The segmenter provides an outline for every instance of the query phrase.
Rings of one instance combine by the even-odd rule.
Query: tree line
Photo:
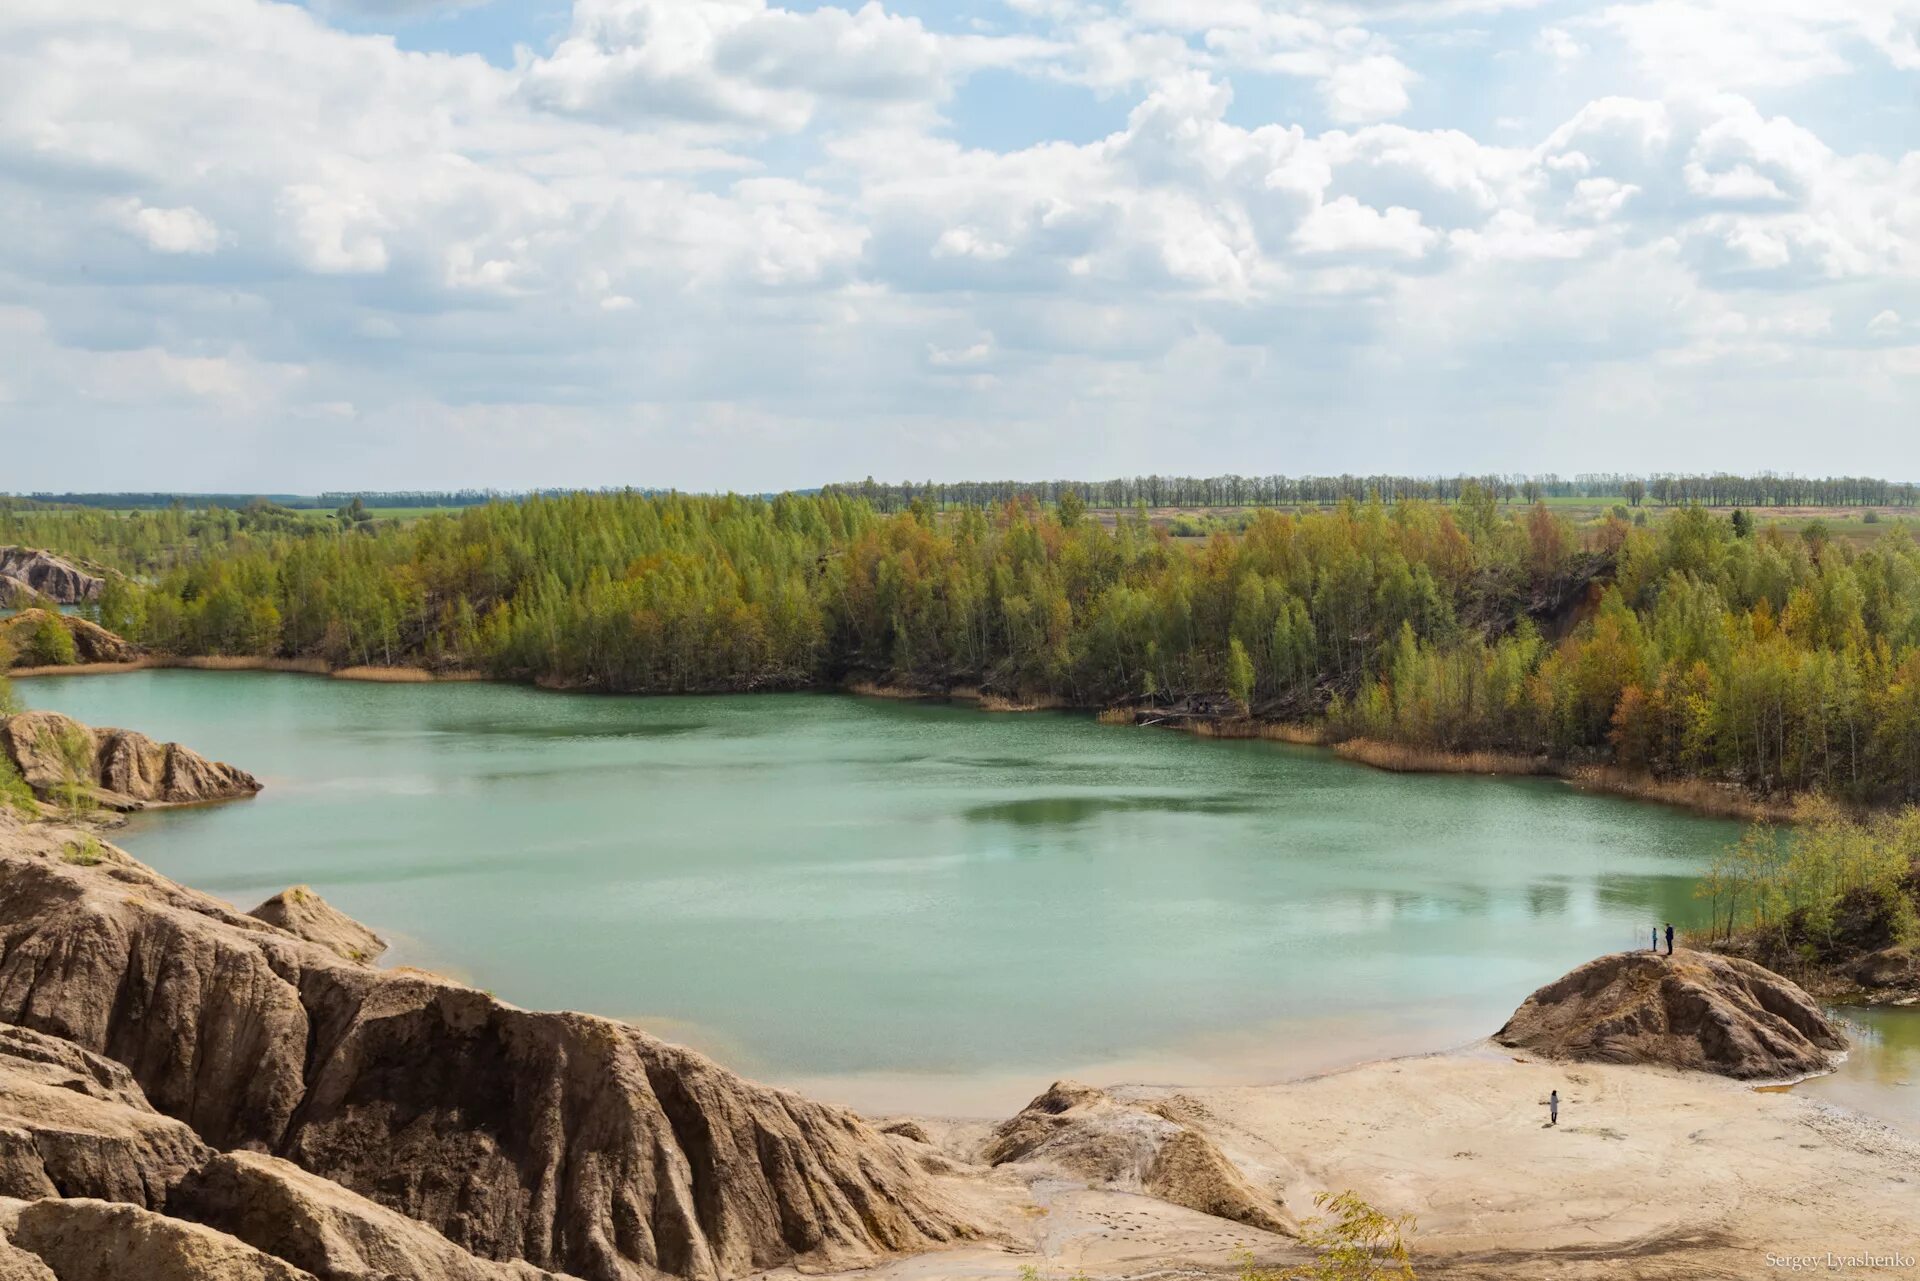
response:
[[[1721,473],[1637,476],[1615,473],[1584,473],[1569,479],[1551,473],[1540,475],[1498,475],[1435,477],[1380,475],[1302,476],[1140,476],[1097,481],[878,482],[873,479],[827,486],[825,492],[854,495],[884,512],[902,511],[916,501],[930,501],[937,509],[992,506],[1030,495],[1055,504],[1070,495],[1088,506],[1103,508],[1326,506],[1378,497],[1389,504],[1404,501],[1455,502],[1471,486],[1506,503],[1562,498],[1663,506],[1915,506],[1920,503],[1920,485],[1861,477],[1808,478],[1767,474],[1740,476]]]
[[[527,492],[469,488],[456,490],[325,491],[317,495],[279,494],[203,493],[184,491],[104,492],[61,492],[41,491],[15,497],[40,506],[127,510],[180,508],[197,511],[214,507],[237,509],[263,503],[296,510],[337,509],[357,500],[365,507],[392,509],[414,509],[474,506],[496,501],[509,501],[526,496]]]
[[[1723,780],[1763,792],[1814,790],[1871,802],[1920,796],[1920,551],[1902,527],[1863,547],[1685,507],[1643,526],[1614,515],[1578,527],[1544,505],[1512,506],[1472,481],[1451,501],[1351,501],[1309,512],[1254,511],[1241,532],[1181,541],[1132,510],[1103,525],[1072,495],[1050,507],[1033,497],[943,511],[925,491],[896,513],[845,491],[763,498],[570,493],[362,527],[278,530],[271,512],[64,515],[87,557],[121,568],[94,609],[101,624],[164,653],[314,657],[335,665],[410,664],[607,691],[678,692],[796,688],[861,677],[931,690],[961,685],[1086,707],[1227,697],[1261,718],[1323,720],[1334,732],[1456,750],[1499,750]]]

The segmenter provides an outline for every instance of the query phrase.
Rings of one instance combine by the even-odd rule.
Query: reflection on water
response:
[[[452,723],[430,723],[419,727],[420,731],[471,737],[488,735],[522,739],[606,739],[667,737],[695,733],[710,728],[707,723],[698,721],[664,722],[634,725],[593,725],[587,726],[528,723],[520,719],[477,724],[467,721]]]
[[[972,807],[964,811],[964,817],[972,821],[1008,823],[1023,826],[1074,825],[1102,815],[1153,811],[1172,814],[1224,814],[1253,812],[1261,807],[1253,799],[1228,796],[1135,796],[1064,796],[1042,797]]]
[[[1271,1079],[1366,1053],[1412,1052],[1470,1041],[1497,1028],[1528,991],[1600,952],[1641,945],[1654,922],[1695,920],[1692,880],[1737,827],[1535,780],[1391,776],[1279,743],[1206,741],[1061,715],[985,716],[970,708],[805,694],[648,699],[559,695],[485,684],[371,685],[285,675],[163,671],[22,681],[28,703],[177,740],[261,774],[269,788],[251,803],[136,817],[122,842],[166,873],[246,905],[300,882],[400,940],[392,961],[445,968],[524,1006],[576,1008],[669,1022],[749,1071],[778,1079],[1027,1080],[1022,1098],[1078,1064],[1174,1079]]]

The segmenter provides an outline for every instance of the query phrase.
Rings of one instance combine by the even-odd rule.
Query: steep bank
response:
[[[112,728],[93,729],[57,712],[31,711],[0,718],[0,750],[40,800],[67,804],[78,798],[114,811],[129,812],[156,806],[206,803],[252,796],[262,789],[258,779],[237,767],[209,760],[177,743],[158,743],[139,732]]]
[[[0,847],[0,1019],[123,1064],[155,1111],[184,1123],[210,1148],[263,1150],[437,1232],[465,1252],[606,1281],[729,1277],[795,1260],[845,1264],[952,1241],[971,1227],[899,1147],[850,1114],[746,1082],[704,1058],[607,1019],[519,1010],[471,988],[420,972],[378,972],[164,879],[111,847],[91,866],[68,861],[61,829],[8,823]]]
[[[1920,1002],[1920,946],[1886,940],[1865,947],[1840,949],[1831,955],[1810,957],[1781,948],[1778,937],[1751,932],[1713,945],[1715,950],[1728,956],[1745,958],[1757,964],[1770,964],[1791,975],[1798,984],[1823,999],[1846,1005],[1883,1006],[1909,1006]]]
[[[0,621],[0,653],[15,670],[30,671],[86,665],[117,665],[137,662],[143,654],[139,647],[95,623],[78,616],[59,613],[36,604]],[[61,652],[48,653],[55,647]]]

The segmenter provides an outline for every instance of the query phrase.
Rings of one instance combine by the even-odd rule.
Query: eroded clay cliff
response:
[[[0,1200],[0,1237],[58,1281],[321,1281],[308,1273],[213,1229],[127,1204],[84,1198],[25,1201]]]
[[[995,1130],[981,1155],[986,1164],[1039,1163],[1095,1185],[1140,1192],[1205,1213],[1276,1233],[1293,1234],[1297,1226],[1275,1197],[1253,1185],[1204,1133],[1186,1122],[1166,1101],[1127,1102],[1108,1091],[1060,1080]]]
[[[1807,993],[1785,978],[1743,959],[1681,949],[1671,956],[1647,952],[1616,953],[1589,962],[1532,994],[1495,1036],[1497,1043],[1553,1058],[1615,1063],[1653,1064],[1747,1079],[1788,1078],[1826,1070],[1846,1044],[1844,1035]]]
[[[160,1115],[147,1102],[125,1067],[63,1040],[23,1028],[0,1024],[0,1196],[30,1199],[52,1196],[97,1198],[162,1209],[173,1186],[214,1154],[184,1123]]]
[[[51,607],[52,602],[21,580],[0,574],[0,609],[23,610]]]
[[[361,963],[371,963],[387,950],[386,942],[364,925],[340,912],[308,886],[300,885],[280,892],[253,909],[249,915],[303,939],[325,947],[345,959]]]
[[[76,604],[97,600],[104,585],[103,579],[43,550],[14,546],[0,547],[0,577],[10,578],[25,584],[38,594],[60,604]]]
[[[50,662],[99,663],[129,663],[141,657],[140,648],[101,626],[78,616],[61,614],[43,607],[37,601],[18,607],[20,612],[0,621],[0,649],[6,652],[13,667],[31,667]],[[71,640],[71,659],[48,659],[38,654],[40,630],[48,623],[64,631]]]
[[[18,827],[0,855],[0,1018],[123,1064],[155,1110],[183,1122],[211,1147],[268,1152],[431,1228],[480,1259],[515,1260],[597,1281],[654,1281],[660,1274],[717,1279],[789,1263],[850,1264],[950,1240],[970,1230],[915,1164],[855,1115],[747,1082],[702,1057],[605,1018],[520,1010],[468,987],[420,972],[379,972],[173,883],[121,854],[84,867],[65,860],[56,837]],[[216,1184],[201,1182],[200,1206],[216,1205]],[[228,1187],[249,1172],[226,1168]]]
[[[258,780],[242,769],[207,759],[177,743],[159,743],[135,731],[110,728],[93,729],[57,712],[29,711],[0,719],[0,747],[38,797],[63,801],[68,786],[78,786],[99,805],[112,810],[136,810],[155,805],[193,804],[251,796],[262,789]]]

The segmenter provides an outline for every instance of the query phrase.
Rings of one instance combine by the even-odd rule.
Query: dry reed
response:
[[[1332,750],[1340,757],[1386,771],[1400,773],[1439,773],[1525,775],[1552,775],[1558,772],[1546,758],[1489,751],[1454,751],[1357,737],[1337,743]]]
[[[1049,695],[1015,699],[996,694],[983,694],[978,702],[981,710],[989,712],[1029,712],[1060,709],[1067,706],[1063,699]]]
[[[862,679],[847,681],[844,687],[847,692],[860,696],[896,700],[911,700],[925,697],[924,692],[902,686],[888,684]]]
[[[1662,779],[1643,773],[1611,767],[1583,766],[1567,772],[1568,781],[1584,789],[1678,806],[1711,816],[1754,821],[1791,822],[1795,808],[1793,800],[1759,797],[1737,787],[1697,778]]]
[[[434,673],[418,668],[395,666],[362,665],[346,667],[333,671],[329,674],[336,679],[378,683],[431,683],[439,679]]]

